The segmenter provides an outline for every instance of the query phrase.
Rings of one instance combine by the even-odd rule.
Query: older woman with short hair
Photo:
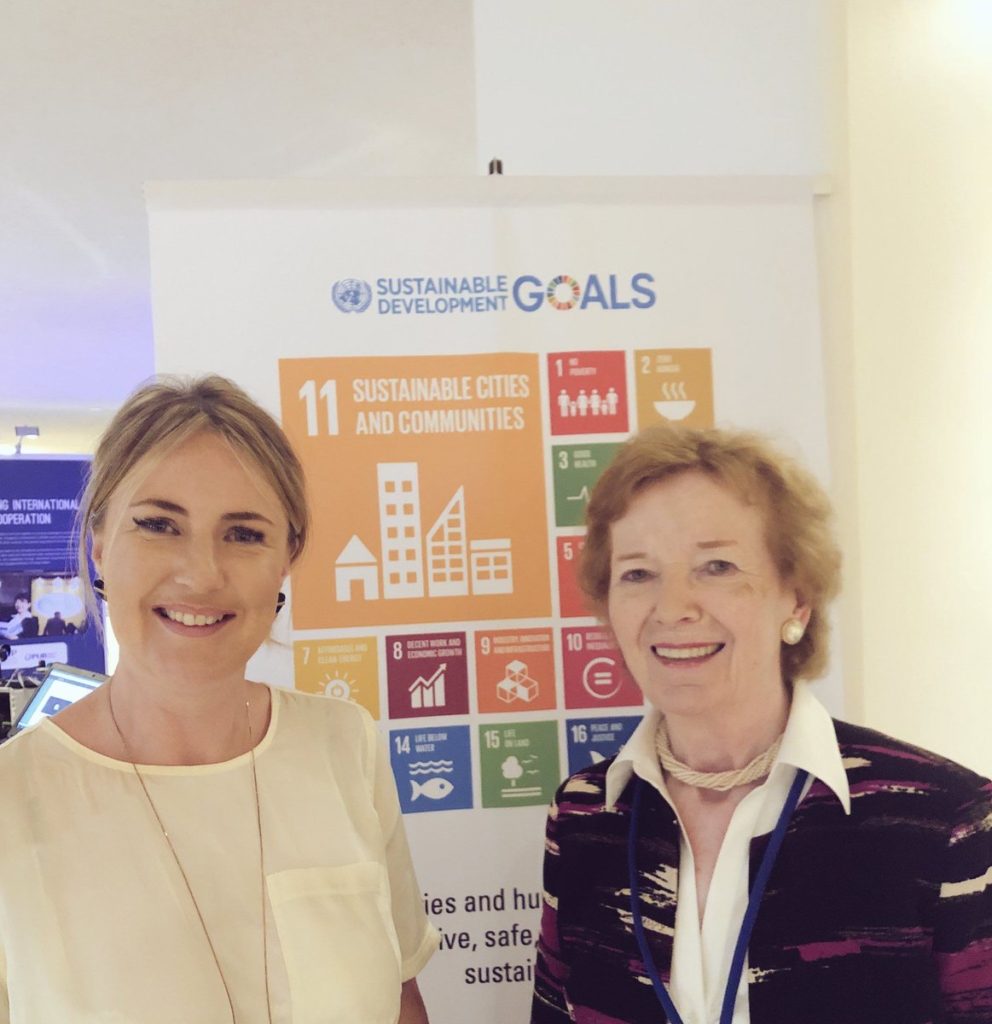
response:
[[[989,1024],[992,1016],[992,784],[957,764],[865,728],[832,720],[804,682],[823,672],[827,658],[827,606],[838,590],[840,558],[831,533],[829,503],[812,476],[753,434],[656,427],[645,430],[621,447],[590,497],[580,579],[592,606],[610,625],[627,667],[652,708],[616,758],[576,773],[561,786],[549,814],[545,860],[545,896],[531,1024],[638,1024],[666,1020],[674,1024]]]
[[[269,634],[286,598],[279,589],[306,543],[309,521],[302,467],[280,427],[230,380],[159,380],[139,389],[114,417],[98,446],[81,508],[80,569],[90,553],[98,573],[91,585],[109,607],[121,654],[112,678],[89,696],[4,745],[0,756],[0,1023],[13,1024],[427,1024],[415,977],[438,945],[426,918],[408,850],[392,775],[372,718],[355,704],[283,690],[246,679],[246,662]]]

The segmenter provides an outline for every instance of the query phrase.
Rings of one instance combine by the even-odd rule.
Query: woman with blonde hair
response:
[[[423,912],[388,763],[369,715],[356,705],[282,690],[245,679],[246,663],[269,633],[285,599],[279,589],[305,545],[310,524],[301,465],[276,422],[229,380],[208,376],[198,380],[165,379],[140,388],[118,412],[99,443],[81,508],[80,565],[84,572],[89,552],[98,573],[91,586],[108,607],[121,653],[113,677],[93,694],[3,746],[0,758],[0,1021],[11,1024],[118,1022],[122,1024],[396,1024],[425,1024],[427,1018],[414,978],[438,944]]]
[[[864,728],[831,719],[806,685],[826,667],[827,609],[839,586],[840,556],[830,532],[830,504],[812,477],[757,436],[736,432],[658,427],[645,430],[621,447],[590,496],[580,577],[591,606],[610,626],[627,667],[651,708],[615,759],[577,772],[560,787],[549,814],[545,860],[545,898],[535,977],[532,1024],[655,1024],[989,1024],[992,1020],[992,783],[953,762]]]

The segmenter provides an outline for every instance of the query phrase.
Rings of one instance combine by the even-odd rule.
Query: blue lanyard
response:
[[[808,777],[806,772],[798,770],[763,857],[753,884],[732,959],[718,1024],[732,1024],[734,1006],[749,942],[757,916],[761,900],[788,826]],[[628,841],[628,867],[630,887],[630,898],[634,929],[642,959],[656,994],[670,1024],[684,1024],[659,975],[648,945],[641,913],[636,850],[641,799],[644,783],[639,777],[635,777]]]

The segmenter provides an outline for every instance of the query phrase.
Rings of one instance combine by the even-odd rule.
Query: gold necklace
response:
[[[740,769],[717,772],[703,772],[697,771],[675,757],[670,748],[667,733],[663,720],[658,725],[655,737],[655,745],[662,767],[676,779],[690,786],[724,792],[756,781],[769,773],[781,746],[781,734],[770,747]]]
[[[233,1024],[237,1024],[232,996],[202,913],[173,842],[151,797],[142,774],[119,725],[114,711],[111,679],[107,685],[108,706],[112,722],[149,807],[167,844],[194,908],[226,996]],[[259,851],[262,932],[263,967],[268,1021],[272,1024],[272,1016],[269,977],[266,921],[265,866],[264,849],[251,717],[250,699],[246,698],[245,703]]]

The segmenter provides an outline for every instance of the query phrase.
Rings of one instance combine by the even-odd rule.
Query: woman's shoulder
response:
[[[277,734],[298,744],[304,736],[310,736],[322,744],[326,742],[330,749],[342,750],[356,744],[367,750],[374,743],[376,728],[372,715],[361,705],[348,700],[271,686],[273,708],[276,715]]]
[[[0,743],[0,778],[10,778],[12,772],[18,771],[24,762],[32,745],[30,729]]]
[[[992,804],[992,781],[975,771],[947,757],[873,729],[835,719],[834,724],[840,752],[853,792],[866,791],[865,787],[886,787],[891,790],[912,790],[919,794],[945,800],[956,806],[975,801],[982,801]]]
[[[292,715],[319,716],[330,719],[344,719],[350,721],[372,721],[371,715],[363,706],[351,700],[274,686],[269,686],[274,699],[280,702],[280,714],[287,713]]]
[[[32,765],[38,758],[53,752],[57,747],[53,748],[46,735],[52,724],[43,720],[37,724],[0,743],[0,778],[7,779],[12,772],[33,770]]]
[[[607,787],[607,775],[610,767],[614,762],[614,757],[578,770],[566,777],[557,790],[554,802],[558,815],[595,813],[606,809]]]
[[[0,777],[3,781],[0,791],[0,819],[8,826],[14,813],[22,813],[29,805],[28,794],[38,793],[38,781],[56,776],[60,769],[58,762],[70,760],[65,749],[51,736],[51,730],[58,728],[48,721],[43,721],[0,744]],[[52,792],[56,794],[60,791],[57,786]]]

